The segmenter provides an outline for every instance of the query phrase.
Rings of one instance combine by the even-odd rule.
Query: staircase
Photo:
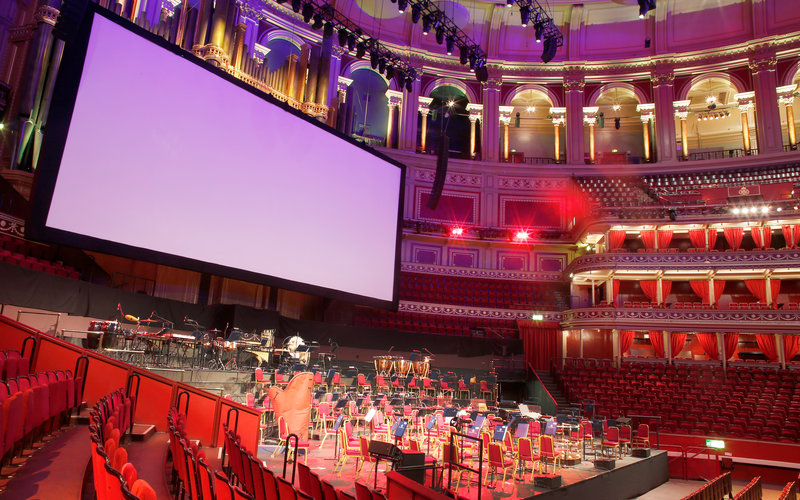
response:
[[[558,406],[558,413],[562,413],[569,414],[569,403],[568,399],[561,389],[560,386],[548,370],[536,370],[536,373],[541,380],[545,387],[550,393],[555,400]]]

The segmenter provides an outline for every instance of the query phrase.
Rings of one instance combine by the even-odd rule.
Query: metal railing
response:
[[[741,148],[732,149],[689,153],[688,157],[679,154],[679,161],[686,161],[709,160],[735,158],[750,156],[754,156],[758,155],[758,148],[752,148],[748,150]]]

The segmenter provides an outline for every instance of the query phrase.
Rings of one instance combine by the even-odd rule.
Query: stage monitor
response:
[[[42,150],[38,163],[34,206],[27,230],[30,237],[56,243],[385,308],[397,307],[404,165],[332,129],[208,63],[94,4],[89,5],[76,37],[68,41],[55,88]]]

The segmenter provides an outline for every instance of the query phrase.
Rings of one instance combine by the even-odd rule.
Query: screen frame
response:
[[[214,275],[370,306],[397,311],[399,303],[399,282],[406,171],[404,164],[314,119],[164,39],[96,4],[89,2],[76,35],[65,43],[64,53],[58,72],[50,106],[49,118],[34,179],[31,213],[26,224],[26,236],[34,240],[63,245]],[[46,223],[76,101],[93,22],[96,16],[100,16],[176,55],[279,108],[349,143],[398,168],[400,172],[396,228],[392,299],[386,300],[218,264],[107,240],[50,227]]]

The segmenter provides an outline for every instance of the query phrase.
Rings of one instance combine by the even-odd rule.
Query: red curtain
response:
[[[689,235],[691,243],[694,248],[700,249],[704,249],[706,241],[705,232],[707,232],[703,229],[693,229],[689,231]]]
[[[745,280],[745,283],[748,290],[757,298],[760,303],[765,304],[766,302],[766,280]]]
[[[656,357],[661,358],[665,357],[665,353],[663,341],[663,336],[662,332],[651,331],[649,334],[650,341],[654,351]]]
[[[796,248],[796,243],[794,226],[782,226],[782,230],[786,243],[786,247],[792,249]]]
[[[658,249],[665,249],[669,247],[671,240],[673,236],[673,231],[669,230],[660,230],[657,232],[658,242]]]
[[[620,331],[620,354],[621,356],[628,352],[631,348],[634,339],[635,333],[634,331]]]
[[[646,249],[651,250],[655,249],[655,231],[651,230],[642,230],[641,233],[641,238]]]
[[[665,302],[671,291],[672,286],[672,282],[668,280],[662,280],[662,302]]]
[[[800,225],[795,225],[794,228],[794,238],[795,244],[796,246],[800,245]]]
[[[800,336],[796,335],[785,335],[783,336],[785,360],[788,364],[800,351]]]
[[[734,333],[735,334],[724,334],[724,347],[726,359],[731,359],[735,353],[738,343],[738,339],[739,335]]]
[[[525,358],[532,368],[538,370],[550,370],[551,360],[558,356],[558,350],[560,335],[560,331],[558,323],[545,322],[537,322],[526,320],[518,320],[518,325],[524,348]]]
[[[709,305],[709,286],[707,281],[689,281],[690,286],[696,295],[701,298],[702,302]]]
[[[778,359],[778,357],[774,335],[770,334],[755,334],[757,342],[759,347],[766,356],[768,360],[773,361]]]
[[[608,245],[608,249],[612,250],[621,248],[626,236],[626,232],[622,230],[611,230],[608,234],[609,238]]]
[[[685,345],[687,334],[685,333],[672,333],[670,336],[670,342],[671,354],[673,358],[678,356],[683,349]]]
[[[771,227],[751,227],[751,233],[756,247],[762,249],[769,248],[771,244],[772,232]]]
[[[714,280],[714,300],[716,305],[722,295],[725,288],[726,282],[725,280]]]
[[[697,333],[696,336],[701,346],[706,354],[710,359],[715,360],[719,360],[717,341],[716,334],[708,333]]]
[[[621,281],[612,279],[612,283],[613,295],[612,302],[613,306],[618,307],[618,297]]]
[[[770,280],[771,290],[771,298],[772,304],[777,304],[777,299],[780,292],[781,284],[781,280],[775,279]]]
[[[652,302],[657,302],[657,280],[640,280],[640,286],[643,292],[648,298]]]
[[[715,247],[718,235],[717,231],[714,229],[710,229],[708,235],[708,239],[709,249],[713,249]]]
[[[726,239],[731,249],[736,250],[740,248],[744,233],[743,228],[725,228],[723,231]]]

